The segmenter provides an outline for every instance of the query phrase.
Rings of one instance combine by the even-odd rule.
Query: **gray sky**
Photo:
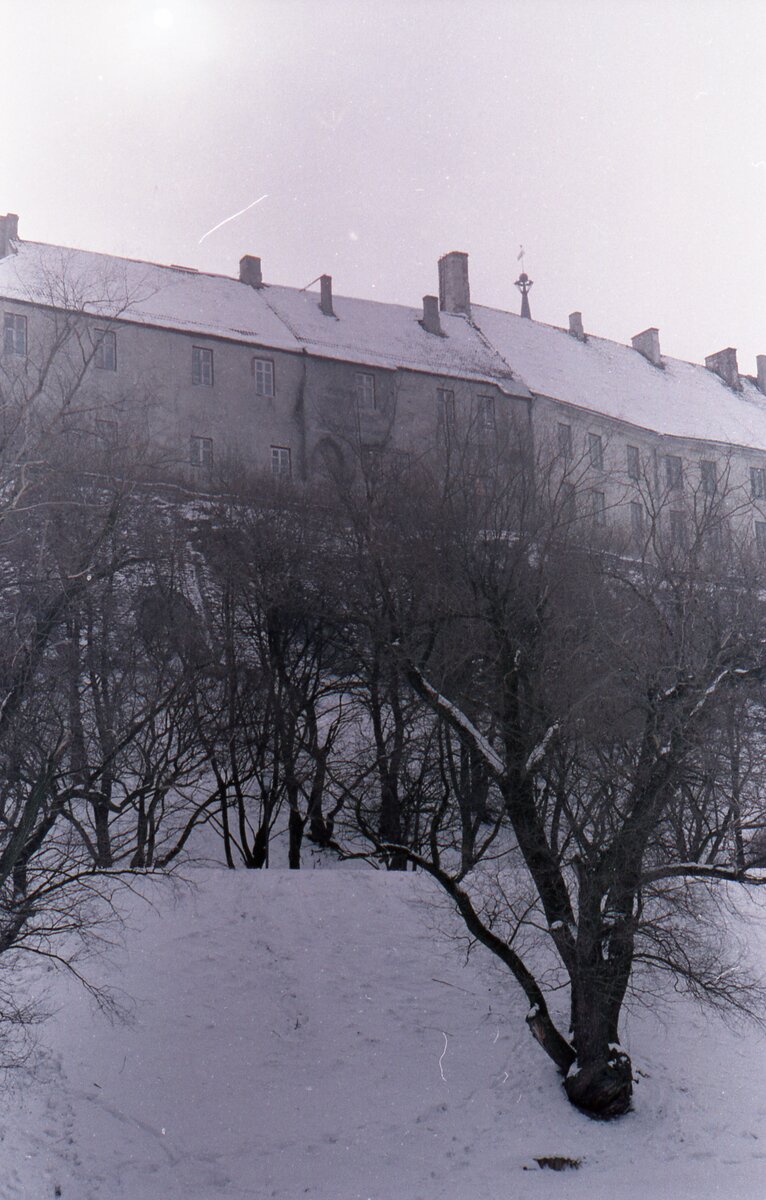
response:
[[[235,274],[242,253],[261,254],[266,281],[302,286],[323,272],[333,274],[336,293],[415,304],[437,288],[436,260],[445,250],[468,250],[473,300],[519,311],[517,249],[526,247],[533,317],[564,325],[570,310],[582,309],[586,331],[623,341],[651,324],[659,327],[663,352],[695,361],[728,345],[738,347],[741,372],[754,373],[756,354],[766,351],[766,3],[756,0],[155,0],[0,0],[4,129],[0,169],[0,212],[17,211],[23,237]],[[207,230],[265,194],[265,199],[200,242]]]

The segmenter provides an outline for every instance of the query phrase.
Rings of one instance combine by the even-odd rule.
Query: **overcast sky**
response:
[[[302,286],[323,272],[333,274],[335,293],[413,304],[437,289],[437,258],[447,250],[468,250],[473,301],[519,311],[517,250],[524,244],[534,318],[565,326],[570,310],[582,309],[586,331],[623,341],[652,324],[659,327],[663,352],[695,361],[730,344],[738,348],[741,372],[754,373],[756,353],[766,353],[766,10],[763,0],[146,0],[0,0],[2,139],[0,159],[0,212],[19,212],[21,237],[234,274],[243,252],[261,255],[266,281]],[[266,198],[204,238],[210,229],[261,197]]]

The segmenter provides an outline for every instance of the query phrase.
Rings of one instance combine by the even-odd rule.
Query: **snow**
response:
[[[766,1040],[762,1033],[733,1031],[681,1000],[653,1014],[641,1009],[628,1021],[621,1042],[638,1069],[635,1112],[613,1124],[593,1123],[566,1103],[558,1076],[528,1032],[523,994],[483,951],[468,960],[446,936],[457,920],[426,876],[345,868],[337,870],[246,872],[196,868],[177,899],[153,887],[151,905],[126,895],[126,943],[101,970],[133,999],[133,1019],[112,1027],[72,980],[44,974],[59,1012],[44,1026],[35,1069],[24,1069],[0,1114],[0,1165],[3,1200],[49,1200],[58,1186],[63,1200],[291,1200],[304,1196],[324,1200],[496,1200],[561,1197],[567,1200],[686,1200],[716,1197],[761,1200],[766,1167]],[[582,1159],[580,1169],[553,1175],[535,1164],[543,1156]],[[754,924],[747,933],[764,954],[764,936]]]
[[[742,392],[735,392],[706,367],[663,356],[663,369],[657,368],[631,347],[589,335],[584,343],[562,329],[475,304],[472,309],[474,321],[513,370],[533,392],[662,433],[687,438],[697,438],[766,449],[766,398],[749,378],[741,376]]]
[[[422,309],[337,296],[333,300],[335,319],[320,312],[317,292],[273,285],[256,289],[236,279],[20,240],[15,245],[16,253],[0,260],[0,295],[61,307],[67,299],[75,306],[85,297],[89,311],[113,318],[231,338],[238,341],[389,369],[404,367],[450,377],[471,378],[496,384],[511,395],[529,396],[526,387],[513,376],[506,363],[476,328],[462,316],[441,314],[445,338],[427,333],[420,324]]]
[[[407,368],[446,377],[495,382],[506,394],[527,397],[534,393],[668,435],[708,440],[766,450],[766,399],[749,376],[741,374],[742,391],[735,392],[705,366],[663,356],[663,368],[657,368],[630,346],[589,335],[584,343],[560,328],[474,303],[471,318],[442,312],[440,316],[444,337],[427,333],[421,325],[422,308],[334,296],[334,318],[321,313],[316,291],[268,284],[258,290],[229,277],[20,240],[14,243],[14,253],[0,260],[0,296],[76,309],[85,298],[88,311],[109,317],[233,339],[241,342],[389,369]]]

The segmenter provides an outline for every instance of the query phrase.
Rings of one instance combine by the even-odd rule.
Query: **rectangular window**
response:
[[[716,462],[712,460],[702,460],[700,463],[700,472],[701,486],[703,494],[707,496],[711,496],[715,494],[717,487],[717,473]]]
[[[686,545],[686,520],[684,512],[671,510],[670,515],[670,529],[671,541],[673,545],[681,547]]]
[[[480,440],[485,441],[493,439],[495,431],[495,401],[493,396],[485,395],[478,395],[477,400],[477,434]]]
[[[561,510],[562,520],[566,523],[570,523],[576,521],[577,511],[576,495],[575,486],[570,482],[566,481],[562,483],[561,492]]]
[[[604,526],[606,523],[606,509],[605,494],[600,491],[593,491],[591,494],[591,507],[593,523],[597,526]]]
[[[22,315],[7,313],[4,316],[4,353],[25,357],[27,350],[27,318]]]
[[[97,418],[95,423],[96,433],[99,438],[105,445],[112,446],[116,445],[118,440],[118,426],[115,420]]]
[[[94,366],[99,369],[116,372],[116,334],[112,331],[96,329],[96,342],[94,356]]]
[[[213,386],[213,350],[197,347],[192,347],[192,381],[193,385]]]
[[[629,478],[636,481],[640,479],[641,472],[639,448],[633,445],[626,446],[627,454],[627,472]]]
[[[438,388],[436,393],[437,397],[437,419],[439,431],[443,434],[445,434],[453,431],[455,426],[455,403],[454,392],[446,389]]]
[[[571,425],[564,423],[558,423],[558,448],[559,454],[563,459],[568,460],[572,458],[572,432]]]
[[[193,465],[203,467],[210,467],[213,463],[213,442],[212,438],[192,436],[190,439],[190,461]]]
[[[271,465],[272,475],[276,478],[286,480],[291,478],[291,451],[289,447],[271,446]]]
[[[275,395],[274,382],[274,366],[271,360],[257,358],[253,360],[253,369],[255,384],[255,392],[257,396],[272,397]]]
[[[355,388],[357,408],[361,411],[373,411],[377,408],[376,399],[375,378],[372,374],[359,372],[355,376]]]
[[[762,521],[755,521],[754,523],[756,546],[760,554],[766,555],[766,522]]]
[[[599,470],[603,469],[603,447],[601,435],[590,433],[588,435],[588,449],[591,466]]]
[[[762,499],[766,498],[766,468],[762,468],[750,467],[750,473],[751,495],[753,499]]]
[[[668,489],[678,489],[682,487],[683,483],[683,474],[682,459],[678,456],[669,455],[665,457],[666,485]]]
[[[644,509],[642,504],[634,501],[630,503],[630,513],[631,533],[637,539],[643,537],[644,525]]]

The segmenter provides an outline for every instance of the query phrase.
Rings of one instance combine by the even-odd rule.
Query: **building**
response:
[[[46,394],[94,437],[111,443],[140,430],[170,473],[204,488],[218,469],[235,465],[297,480],[309,479],[327,463],[386,451],[420,454],[452,428],[465,430],[480,455],[509,419],[524,425],[563,462],[577,462],[577,499],[598,521],[640,525],[642,483],[649,481],[665,496],[680,537],[684,494],[710,494],[725,476],[728,490],[744,500],[753,535],[766,546],[766,355],[758,357],[755,375],[740,375],[735,349],[720,350],[698,365],[662,356],[657,329],[641,331],[628,347],[586,333],[580,313],[571,314],[567,330],[477,304],[470,297],[467,254],[452,251],[439,261],[439,296],[426,296],[417,308],[335,296],[329,275],[317,279],[318,291],[266,283],[260,258],[245,255],[237,279],[32,242],[19,237],[16,215],[0,216],[0,299],[5,387],[36,362],[49,361],[51,344],[64,346],[70,369],[46,381]]]

